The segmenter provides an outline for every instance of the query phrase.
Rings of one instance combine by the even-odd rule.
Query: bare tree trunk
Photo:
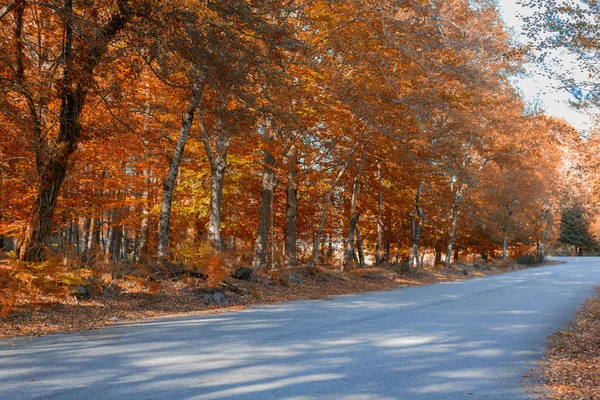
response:
[[[91,257],[97,255],[100,249],[101,229],[101,219],[98,217],[94,217],[92,224],[92,232],[89,245],[88,243],[88,260],[91,260]]]
[[[345,259],[342,265],[342,270],[343,270],[352,263],[354,251],[354,238],[357,224],[360,216],[360,212],[357,212],[358,198],[360,191],[360,186],[362,174],[364,170],[366,155],[366,150],[363,148],[359,170],[354,180],[351,203],[349,228],[347,242],[347,247]]]
[[[449,240],[446,254],[445,267],[449,266],[451,262],[452,252],[455,240],[458,216],[459,207],[458,203],[455,202],[452,208],[452,220]]]
[[[108,225],[107,230],[106,244],[104,250],[105,255],[114,256],[113,249],[113,245],[115,238],[115,228],[114,224],[116,221],[116,210],[107,211],[106,216],[106,221]]]
[[[84,217],[82,228],[82,238],[81,255],[82,261],[86,263],[89,262],[89,245],[90,233],[91,221],[89,217]]]
[[[541,262],[545,262],[547,257],[545,249],[548,237],[550,231],[551,223],[551,218],[552,214],[550,209],[548,207],[542,211],[542,221],[544,227],[542,231],[542,235],[540,243],[540,247],[539,256]]]
[[[77,217],[75,221],[71,223],[71,236],[74,246],[74,255],[78,256],[80,253],[80,249],[79,228],[79,218]]]
[[[145,189],[142,195],[142,219],[140,223],[139,236],[136,242],[136,248],[134,252],[134,260],[137,262],[148,262],[148,244],[149,222],[149,210],[148,201],[149,191],[148,187],[150,182],[151,171],[147,168],[144,172],[144,179]]]
[[[216,166],[212,168],[211,185],[211,196],[209,212],[208,239],[216,251],[219,252],[222,250],[221,227],[221,214],[223,194],[226,164],[225,157],[218,156],[216,159]]]
[[[390,239],[387,236],[384,240],[383,249],[383,253],[381,261],[381,263],[385,264],[389,263],[389,259],[391,243]]]
[[[515,200],[513,200],[506,205],[506,212],[503,226],[502,230],[503,234],[503,242],[502,257],[503,261],[507,262],[507,248],[508,232],[510,219],[513,213],[513,207]]]
[[[508,227],[506,221],[503,226],[502,233],[503,231],[503,240],[502,255],[502,259],[503,261],[507,261],[507,237]]]
[[[420,181],[415,198],[415,209],[411,214],[412,240],[412,245],[409,257],[409,268],[415,268],[419,269],[422,268],[421,260],[419,256],[419,244],[422,228],[425,221],[425,217],[423,209],[421,206],[420,201],[423,188],[423,181]],[[415,221],[418,215],[418,223]]]
[[[195,91],[192,95],[184,117],[177,142],[171,159],[168,173],[164,181],[163,190],[163,194],[159,219],[157,258],[164,258],[168,257],[169,249],[169,241],[170,223],[173,193],[177,176],[187,140],[193,120],[195,111],[199,102],[200,95]]]
[[[226,100],[220,96],[221,106],[216,116],[216,137],[214,147],[211,144],[210,136],[204,124],[202,109],[198,109],[200,127],[203,141],[209,162],[211,166],[211,196],[209,212],[208,239],[214,249],[218,252],[222,251],[221,228],[221,212],[225,173],[227,165],[227,159],[228,149],[231,142],[227,131],[224,126],[223,119],[223,113],[225,112]]]
[[[276,269],[275,260],[275,256],[276,242],[275,238],[274,215],[274,192],[270,199],[270,213],[269,217],[270,233],[270,247],[269,245],[270,250],[268,263],[271,270]],[[277,180],[274,184],[277,185]]]
[[[277,184],[275,173],[276,160],[268,147],[275,138],[270,123],[266,123],[265,135],[264,162],[262,185],[259,209],[259,218],[253,256],[252,265],[253,269],[263,269],[267,267],[267,254],[273,199],[274,190]]]
[[[446,267],[450,265],[451,261],[452,252],[455,240],[459,210],[461,202],[470,187],[467,183],[462,182],[456,184],[453,195],[453,203],[451,215],[452,217],[452,221],[445,262]]]
[[[287,197],[286,225],[285,240],[285,262],[287,267],[295,267],[297,263],[297,230],[296,232],[298,201],[297,197],[298,183],[298,153],[297,149],[294,145],[290,150],[288,157],[288,174]]]
[[[321,215],[320,221],[316,236],[313,245],[312,260],[308,267],[310,268],[315,267],[318,263],[319,252],[326,219],[328,212],[329,207],[331,203],[333,194],[339,183],[343,175],[352,161],[355,152],[358,147],[358,143],[351,152],[346,160],[345,164],[341,168],[331,186],[327,194]]]
[[[382,245],[384,228],[383,223],[383,204],[382,181],[382,176],[381,165],[378,161],[377,166],[378,192],[377,222],[377,231],[376,254],[375,258],[376,260],[376,264],[380,264],[382,257]]]
[[[440,244],[438,243],[436,243],[435,248],[435,254],[434,261],[434,265],[438,265],[441,264],[442,258],[442,248]]]
[[[363,250],[361,233],[359,229],[357,227],[356,232],[356,245],[358,254],[359,266],[361,267],[365,265],[365,259]]]

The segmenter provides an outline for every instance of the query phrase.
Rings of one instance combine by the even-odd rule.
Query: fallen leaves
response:
[[[283,284],[270,281],[271,285],[265,285],[265,277],[257,278],[249,281],[232,279],[221,287],[229,305],[206,304],[203,296],[205,283],[201,278],[188,278],[176,281],[163,281],[159,289],[151,294],[131,280],[126,279],[115,281],[113,287],[98,293],[92,298],[79,300],[73,297],[62,300],[50,308],[33,309],[26,304],[21,304],[5,319],[0,319],[0,339],[22,336],[40,336],[57,332],[65,332],[99,328],[108,325],[166,315],[200,312],[219,312],[261,304],[271,304],[295,300],[307,300],[328,299],[332,296],[391,289],[460,280],[512,271],[506,267],[490,264],[484,271],[472,266],[463,266],[459,268],[427,269],[403,273],[398,266],[388,266],[366,267],[344,272],[331,268],[320,268],[318,273],[311,274],[305,269],[293,269],[303,279],[303,284]],[[470,272],[466,277],[462,272],[463,268]]]
[[[595,297],[588,300],[581,308],[565,330],[554,333],[548,339],[547,361],[543,366],[542,374],[546,384],[552,392],[553,398],[564,400],[595,400],[600,399],[600,287]]]

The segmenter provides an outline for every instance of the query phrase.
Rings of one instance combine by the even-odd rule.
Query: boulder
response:
[[[233,278],[241,280],[250,280],[252,276],[253,270],[250,268],[238,268],[232,275]]]
[[[77,285],[69,287],[70,290],[73,295],[79,300],[86,298],[89,298],[91,294],[90,286],[89,286],[85,284],[80,284],[82,285]]]
[[[304,280],[297,274],[293,272],[290,272],[288,276],[288,281],[295,284],[303,284],[304,282]]]
[[[228,304],[228,302],[223,293],[224,292],[218,291],[214,291],[216,292],[208,293],[203,293],[203,299],[205,304],[213,304],[224,305]]]

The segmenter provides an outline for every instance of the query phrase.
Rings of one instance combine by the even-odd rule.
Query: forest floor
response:
[[[541,364],[542,377],[552,394],[553,398],[564,400],[589,400],[600,399],[600,287],[595,296],[584,303],[574,318],[565,329],[557,332],[549,336],[546,356],[547,361]]]
[[[469,264],[460,263],[447,268],[428,268],[418,271],[402,272],[398,265],[370,266],[343,272],[333,268],[320,267],[317,274],[309,274],[305,268],[286,270],[284,279],[268,279],[255,275],[249,280],[229,279],[218,288],[208,288],[202,279],[189,277],[172,281],[167,280],[160,283],[160,287],[148,287],[134,280],[113,280],[108,287],[99,292],[95,291],[87,298],[79,299],[73,295],[57,301],[49,302],[43,307],[39,307],[40,301],[36,299],[36,308],[26,299],[21,299],[7,317],[0,319],[0,339],[24,336],[41,336],[57,332],[70,332],[98,328],[127,321],[137,321],[159,316],[204,313],[214,313],[240,309],[254,305],[263,305],[295,300],[310,300],[325,299],[331,296],[344,295],[461,280],[509,272],[532,267],[521,265],[507,265],[491,263]]]

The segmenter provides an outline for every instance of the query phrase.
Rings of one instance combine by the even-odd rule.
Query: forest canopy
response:
[[[282,1],[51,0],[46,2],[4,1],[0,11],[0,227],[4,247],[24,262],[39,262],[58,255],[79,267],[99,262],[147,265],[159,262],[215,265],[215,254],[235,254],[239,263],[255,270],[328,264],[346,267],[371,263],[398,263],[417,269],[425,261],[448,265],[463,255],[496,253],[505,260],[534,250],[543,259],[548,245],[558,238],[562,208],[594,203],[593,176],[588,168],[596,144],[559,119],[531,110],[511,83],[511,78],[521,73],[528,53],[512,43],[493,0],[460,1],[314,0]]]

